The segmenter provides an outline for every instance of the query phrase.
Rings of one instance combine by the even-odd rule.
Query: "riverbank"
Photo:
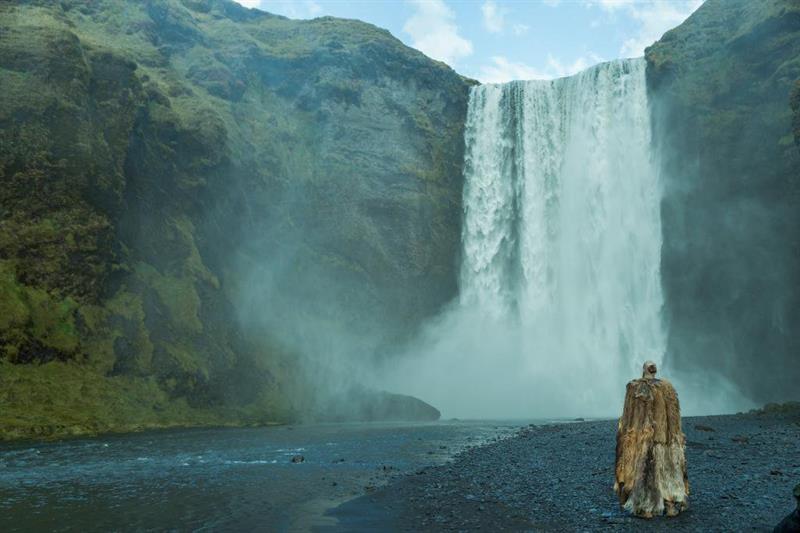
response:
[[[774,408],[748,414],[683,418],[691,491],[689,511],[673,519],[660,518],[647,521],[622,514],[612,490],[616,421],[610,420],[524,427],[512,437],[464,451],[447,464],[419,469],[373,492],[343,504],[327,513],[337,524],[316,529],[320,531],[437,531],[446,530],[621,531],[722,531],[769,530],[794,508],[791,489],[800,479],[800,408]]]

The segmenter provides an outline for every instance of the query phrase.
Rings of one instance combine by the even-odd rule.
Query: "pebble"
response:
[[[687,438],[686,455],[691,486],[690,510],[675,518],[658,517],[645,521],[627,516],[620,508],[612,490],[616,421],[595,421],[521,428],[518,435],[464,450],[446,465],[417,470],[414,475],[403,476],[371,494],[396,504],[389,519],[401,530],[438,531],[443,529],[473,531],[559,530],[568,531],[729,531],[770,529],[793,509],[794,503],[791,493],[796,472],[800,455],[800,429],[794,417],[745,415],[684,418],[683,425]],[[712,431],[719,438],[703,439]],[[751,443],[761,433],[757,446]]]

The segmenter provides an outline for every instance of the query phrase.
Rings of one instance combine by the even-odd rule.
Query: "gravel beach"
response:
[[[327,513],[338,524],[317,531],[475,531],[527,530],[542,531],[769,531],[795,507],[791,488],[800,481],[800,409],[777,408],[750,414],[683,418],[683,427],[687,440],[686,450],[691,488],[690,509],[676,518],[637,519],[620,511],[613,489],[616,420],[578,422],[525,427],[513,436],[468,449],[444,465],[424,468],[400,477],[381,488],[343,504]]]

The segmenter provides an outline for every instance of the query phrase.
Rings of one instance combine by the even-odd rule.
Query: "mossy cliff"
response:
[[[662,206],[663,237],[662,272],[670,334],[668,356],[676,369],[705,368],[734,380],[751,400],[761,403],[796,396],[800,379],[800,148],[800,106],[798,88],[800,77],[800,3],[789,0],[708,0],[689,19],[646,50],[647,74],[655,124],[654,133],[663,170],[664,199]]]
[[[0,4],[0,438],[55,436],[177,425],[267,423],[294,417],[304,408],[294,347],[286,344],[280,318],[325,315],[356,332],[383,328],[387,339],[395,338],[454,296],[459,230],[463,125],[469,84],[450,69],[406,47],[384,31],[364,23],[327,18],[295,22],[242,7],[228,0],[41,1]],[[240,320],[256,310],[271,318],[261,321]]]

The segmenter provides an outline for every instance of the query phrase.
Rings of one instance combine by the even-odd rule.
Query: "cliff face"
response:
[[[374,344],[393,341],[452,297],[456,290],[454,259],[458,251],[464,118],[469,84],[443,64],[432,61],[369,24],[326,18],[298,22],[243,8],[227,0],[152,0],[144,1],[21,1],[0,6],[0,411],[2,435],[64,434],[176,424],[263,422],[288,417],[304,403],[292,386],[300,381],[291,333],[323,322],[357,336],[368,331]]]
[[[795,142],[800,149],[800,79],[795,84],[792,95],[791,104],[793,111],[793,131]]]
[[[668,356],[676,368],[708,367],[735,381],[752,400],[764,401],[796,395],[800,374],[800,218],[800,152],[798,148],[797,81],[800,77],[800,3],[784,0],[758,2],[708,0],[693,16],[646,50],[648,80],[655,121],[654,133],[664,173],[662,272],[670,334]]]

